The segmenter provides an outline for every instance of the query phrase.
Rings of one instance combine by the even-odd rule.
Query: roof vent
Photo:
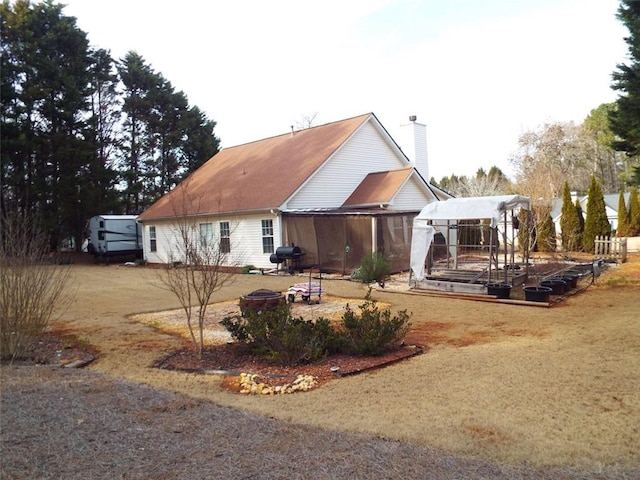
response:
[[[417,120],[417,116],[416,115],[412,115],[409,117],[409,121],[414,122]]]

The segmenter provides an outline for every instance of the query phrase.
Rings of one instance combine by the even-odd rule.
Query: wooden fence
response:
[[[613,237],[597,236],[595,240],[595,249],[594,256],[599,259],[614,260],[624,263],[627,258],[627,239],[623,237]]]

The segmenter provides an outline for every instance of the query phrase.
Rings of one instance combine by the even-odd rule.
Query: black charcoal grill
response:
[[[292,274],[297,270],[302,272],[302,267],[301,265],[304,254],[300,247],[296,246],[281,246],[276,249],[275,253],[271,254],[270,258],[270,262],[276,264],[284,264],[286,269]]]

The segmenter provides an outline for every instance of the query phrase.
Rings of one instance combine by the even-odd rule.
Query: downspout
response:
[[[282,215],[280,210],[276,209],[271,209],[270,212],[276,219],[276,223],[278,227],[278,235],[277,239],[280,241],[273,247],[277,248],[279,246],[285,246],[284,239],[284,228]]]
[[[377,252],[377,220],[375,216],[372,216],[371,221],[371,225],[372,241],[371,250],[372,254],[378,253]]]
[[[504,224],[503,237],[504,259],[504,263],[503,267],[504,271],[504,284],[508,283],[508,270],[507,266],[508,262],[507,236],[507,210],[505,210],[504,215]]]

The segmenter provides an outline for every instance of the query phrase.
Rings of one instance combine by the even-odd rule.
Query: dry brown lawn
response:
[[[309,392],[273,397],[239,395],[222,388],[220,375],[198,375],[152,368],[155,361],[183,345],[183,340],[140,321],[134,315],[175,309],[179,305],[171,295],[152,286],[157,270],[116,266],[77,265],[72,268],[76,299],[53,328],[73,333],[98,349],[97,360],[84,370],[2,366],[2,478],[384,478],[639,478],[640,470],[640,257],[635,255],[625,265],[608,269],[595,285],[549,309],[406,294],[397,291],[377,290],[373,296],[395,308],[411,311],[413,328],[406,340],[426,347],[426,352],[383,369],[331,381]],[[226,302],[258,288],[285,289],[293,282],[290,276],[238,276],[236,282],[217,294],[214,302]],[[342,280],[324,280],[324,287],[333,297],[362,298],[366,291],[364,285]]]

